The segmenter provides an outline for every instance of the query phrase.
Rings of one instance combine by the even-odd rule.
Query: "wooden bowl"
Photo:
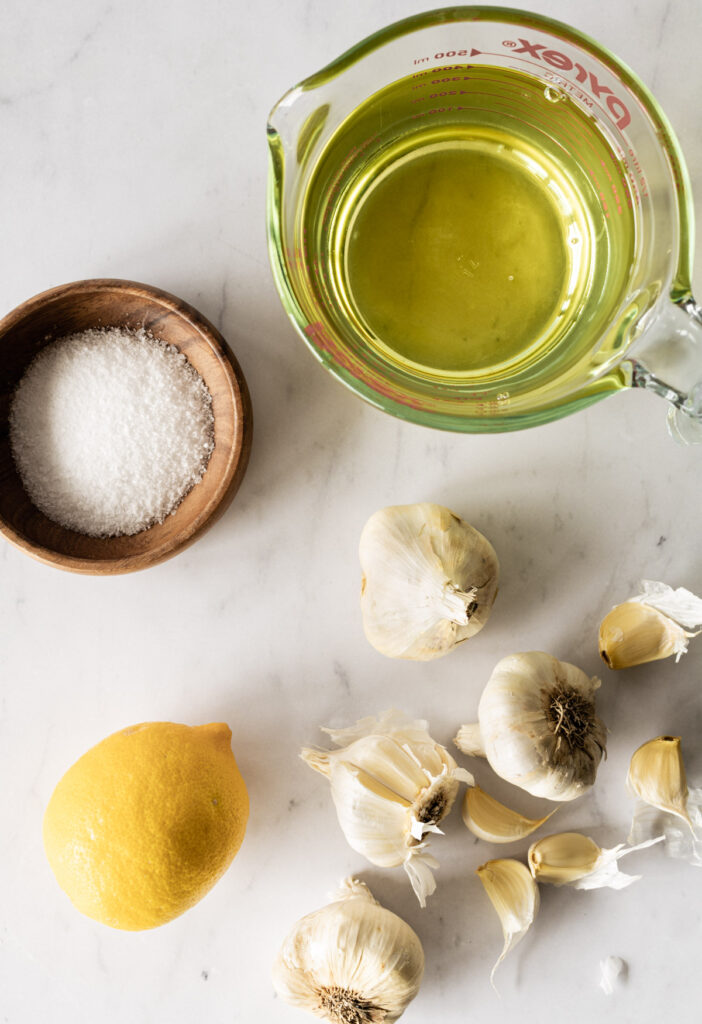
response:
[[[19,306],[0,321],[0,531],[10,542],[40,561],[76,573],[104,575],[125,573],[150,567],[178,553],[201,535],[221,516],[237,492],[248,462],[252,436],[252,411],[248,389],[242,371],[219,331],[189,304],[159,289],[126,280],[100,279],[75,282],[43,292]],[[55,524],[34,506],[25,491],[11,455],[8,420],[13,391],[33,358],[51,341],[89,328],[110,326],[143,329],[182,352],[204,380],[212,396],[215,446],[203,478],[164,522],[135,535],[104,539],[89,537]]]

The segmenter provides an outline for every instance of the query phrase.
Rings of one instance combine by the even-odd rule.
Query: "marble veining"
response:
[[[384,903],[407,919],[424,942],[428,965],[422,990],[403,1018],[408,1024],[539,1023],[546,1013],[565,1012],[571,1022],[698,1021],[696,970],[700,944],[702,872],[670,861],[656,848],[632,856],[629,867],[644,878],[623,892],[543,888],[540,915],[532,932],[498,970],[499,999],[489,986],[489,971],[503,944],[499,924],[473,872],[491,856],[524,854],[526,844],[498,849],[475,840],[454,811],[431,846],[440,863],[437,892],[421,911],[402,871],[383,871],[361,861],[340,834],[326,783],[297,758],[302,745],[325,744],[320,725],[341,726],[394,705],[429,720],[433,735],[450,746],[459,724],[473,720],[482,686],[498,658],[518,650],[545,649],[603,679],[598,710],[610,728],[609,756],[590,795],[557,811],[554,827],[589,831],[601,845],[614,845],[627,835],[632,806],[623,786],[630,754],[642,741],[664,732],[683,736],[691,782],[702,783],[701,639],[684,659],[613,674],[599,662],[595,640],[599,618],[645,576],[701,590],[699,451],[676,447],[666,435],[664,405],[648,394],[621,394],[568,419],[520,434],[474,437],[435,433],[385,416],[348,393],[318,366],[295,335],[280,305],[269,270],[265,236],[266,116],[281,93],[370,32],[427,6],[406,0],[356,0],[332,8],[322,0],[184,1],[166,9],[157,2],[34,4],[6,0],[0,37],[1,221],[3,237],[0,313],[52,285],[85,276],[122,276],[159,285],[192,302],[223,331],[246,372],[254,402],[255,434],[250,469],[228,514],[189,551],[150,572],[114,579],[77,578],[44,567],[0,544],[0,879],[0,1020],[12,1024],[95,1022],[289,1024],[306,1019],[273,997],[269,967],[284,935],[297,918],[322,904],[344,874],[359,874]],[[88,747],[121,726],[152,719],[228,722],[253,808],[246,840],[231,870],[197,908],[155,932],[120,934],[81,917],[57,888],[40,845],[42,811],[59,776]],[[501,589],[487,628],[447,658],[426,664],[389,661],[368,646],[360,624],[357,544],[366,517],[382,505],[432,499],[455,509],[489,537],[501,558]],[[522,0],[522,6],[569,21],[620,55],[654,90],[681,139],[700,211],[702,176],[700,117],[702,10],[697,0],[606,5],[590,0]],[[494,795],[531,814],[541,803],[495,779],[487,767],[456,755]],[[600,990],[600,960],[622,956],[629,969],[610,997]]]

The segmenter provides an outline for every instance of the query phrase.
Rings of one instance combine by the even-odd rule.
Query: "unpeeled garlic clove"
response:
[[[662,841],[664,837],[660,835],[632,846],[627,846],[623,843],[609,849],[602,848],[589,837],[579,833],[562,833],[545,837],[531,845],[528,854],[528,862],[533,877],[540,883],[548,883],[556,886],[569,885],[578,889],[592,889],[604,887],[621,889],[638,880],[642,876],[628,875],[620,870],[617,863],[622,857]]]
[[[460,751],[468,756],[486,757],[486,753],[479,723],[470,723],[461,726],[454,740],[455,744]]]
[[[629,601],[614,607],[602,621],[599,632],[599,653],[610,669],[617,670],[667,658],[674,654],[678,657],[687,651],[687,639],[697,634],[690,633],[677,623],[656,609],[640,602]]]
[[[689,639],[698,635],[698,626],[702,625],[702,599],[682,587],[674,589],[658,581],[641,580],[641,592],[613,609],[601,622],[599,634],[599,654],[611,669],[622,669],[676,655],[676,662],[687,651]]]
[[[688,790],[684,765],[682,757],[680,737],[662,736],[645,743],[636,750],[631,759],[627,780],[627,785],[631,792],[645,802],[660,810],[680,817],[693,829],[687,808]]]
[[[362,571],[361,603],[364,631],[369,642],[381,653],[389,657],[428,660],[442,656],[479,631],[487,621],[496,595],[499,569],[497,557],[489,541],[469,524],[443,506],[431,502],[383,508],[370,517],[361,534],[359,552]]]
[[[488,794],[478,786],[467,788],[464,797],[462,807],[463,820],[467,828],[480,839],[499,844],[517,841],[531,834],[548,820],[558,807],[542,818],[530,819],[518,812],[510,809]]]
[[[590,838],[579,833],[561,833],[544,837],[531,845],[528,854],[528,863],[532,875],[538,882],[545,882],[558,886],[576,881],[594,870],[602,852],[600,847]]]
[[[513,859],[496,859],[487,862],[477,869],[476,873],[500,919],[504,937],[503,949],[491,972],[491,982],[494,988],[494,975],[497,968],[504,958],[522,939],[535,919],[540,904],[538,888],[528,868],[520,862]]]

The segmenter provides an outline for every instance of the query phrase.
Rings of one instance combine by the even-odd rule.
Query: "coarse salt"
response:
[[[199,374],[176,348],[155,339],[145,331],[109,328],[87,330],[48,344],[30,364],[14,393],[9,417],[12,454],[29,498],[47,517],[65,527],[95,538],[135,534],[165,520],[203,475],[214,447],[214,424],[211,395]]]

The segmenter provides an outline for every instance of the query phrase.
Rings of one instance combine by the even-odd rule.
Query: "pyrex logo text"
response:
[[[524,39],[519,38],[520,49],[511,48],[516,45],[506,41],[505,45],[510,46],[512,54],[527,54],[563,72],[577,70],[576,81],[582,84],[589,83],[590,90],[595,98],[603,100],[611,115],[617,128],[623,130],[628,126],[631,120],[630,114],[626,106],[612,91],[609,87],[602,85],[592,71],[588,72],[581,64],[573,61],[566,55],[558,51],[546,48],[546,44],[533,44]]]

